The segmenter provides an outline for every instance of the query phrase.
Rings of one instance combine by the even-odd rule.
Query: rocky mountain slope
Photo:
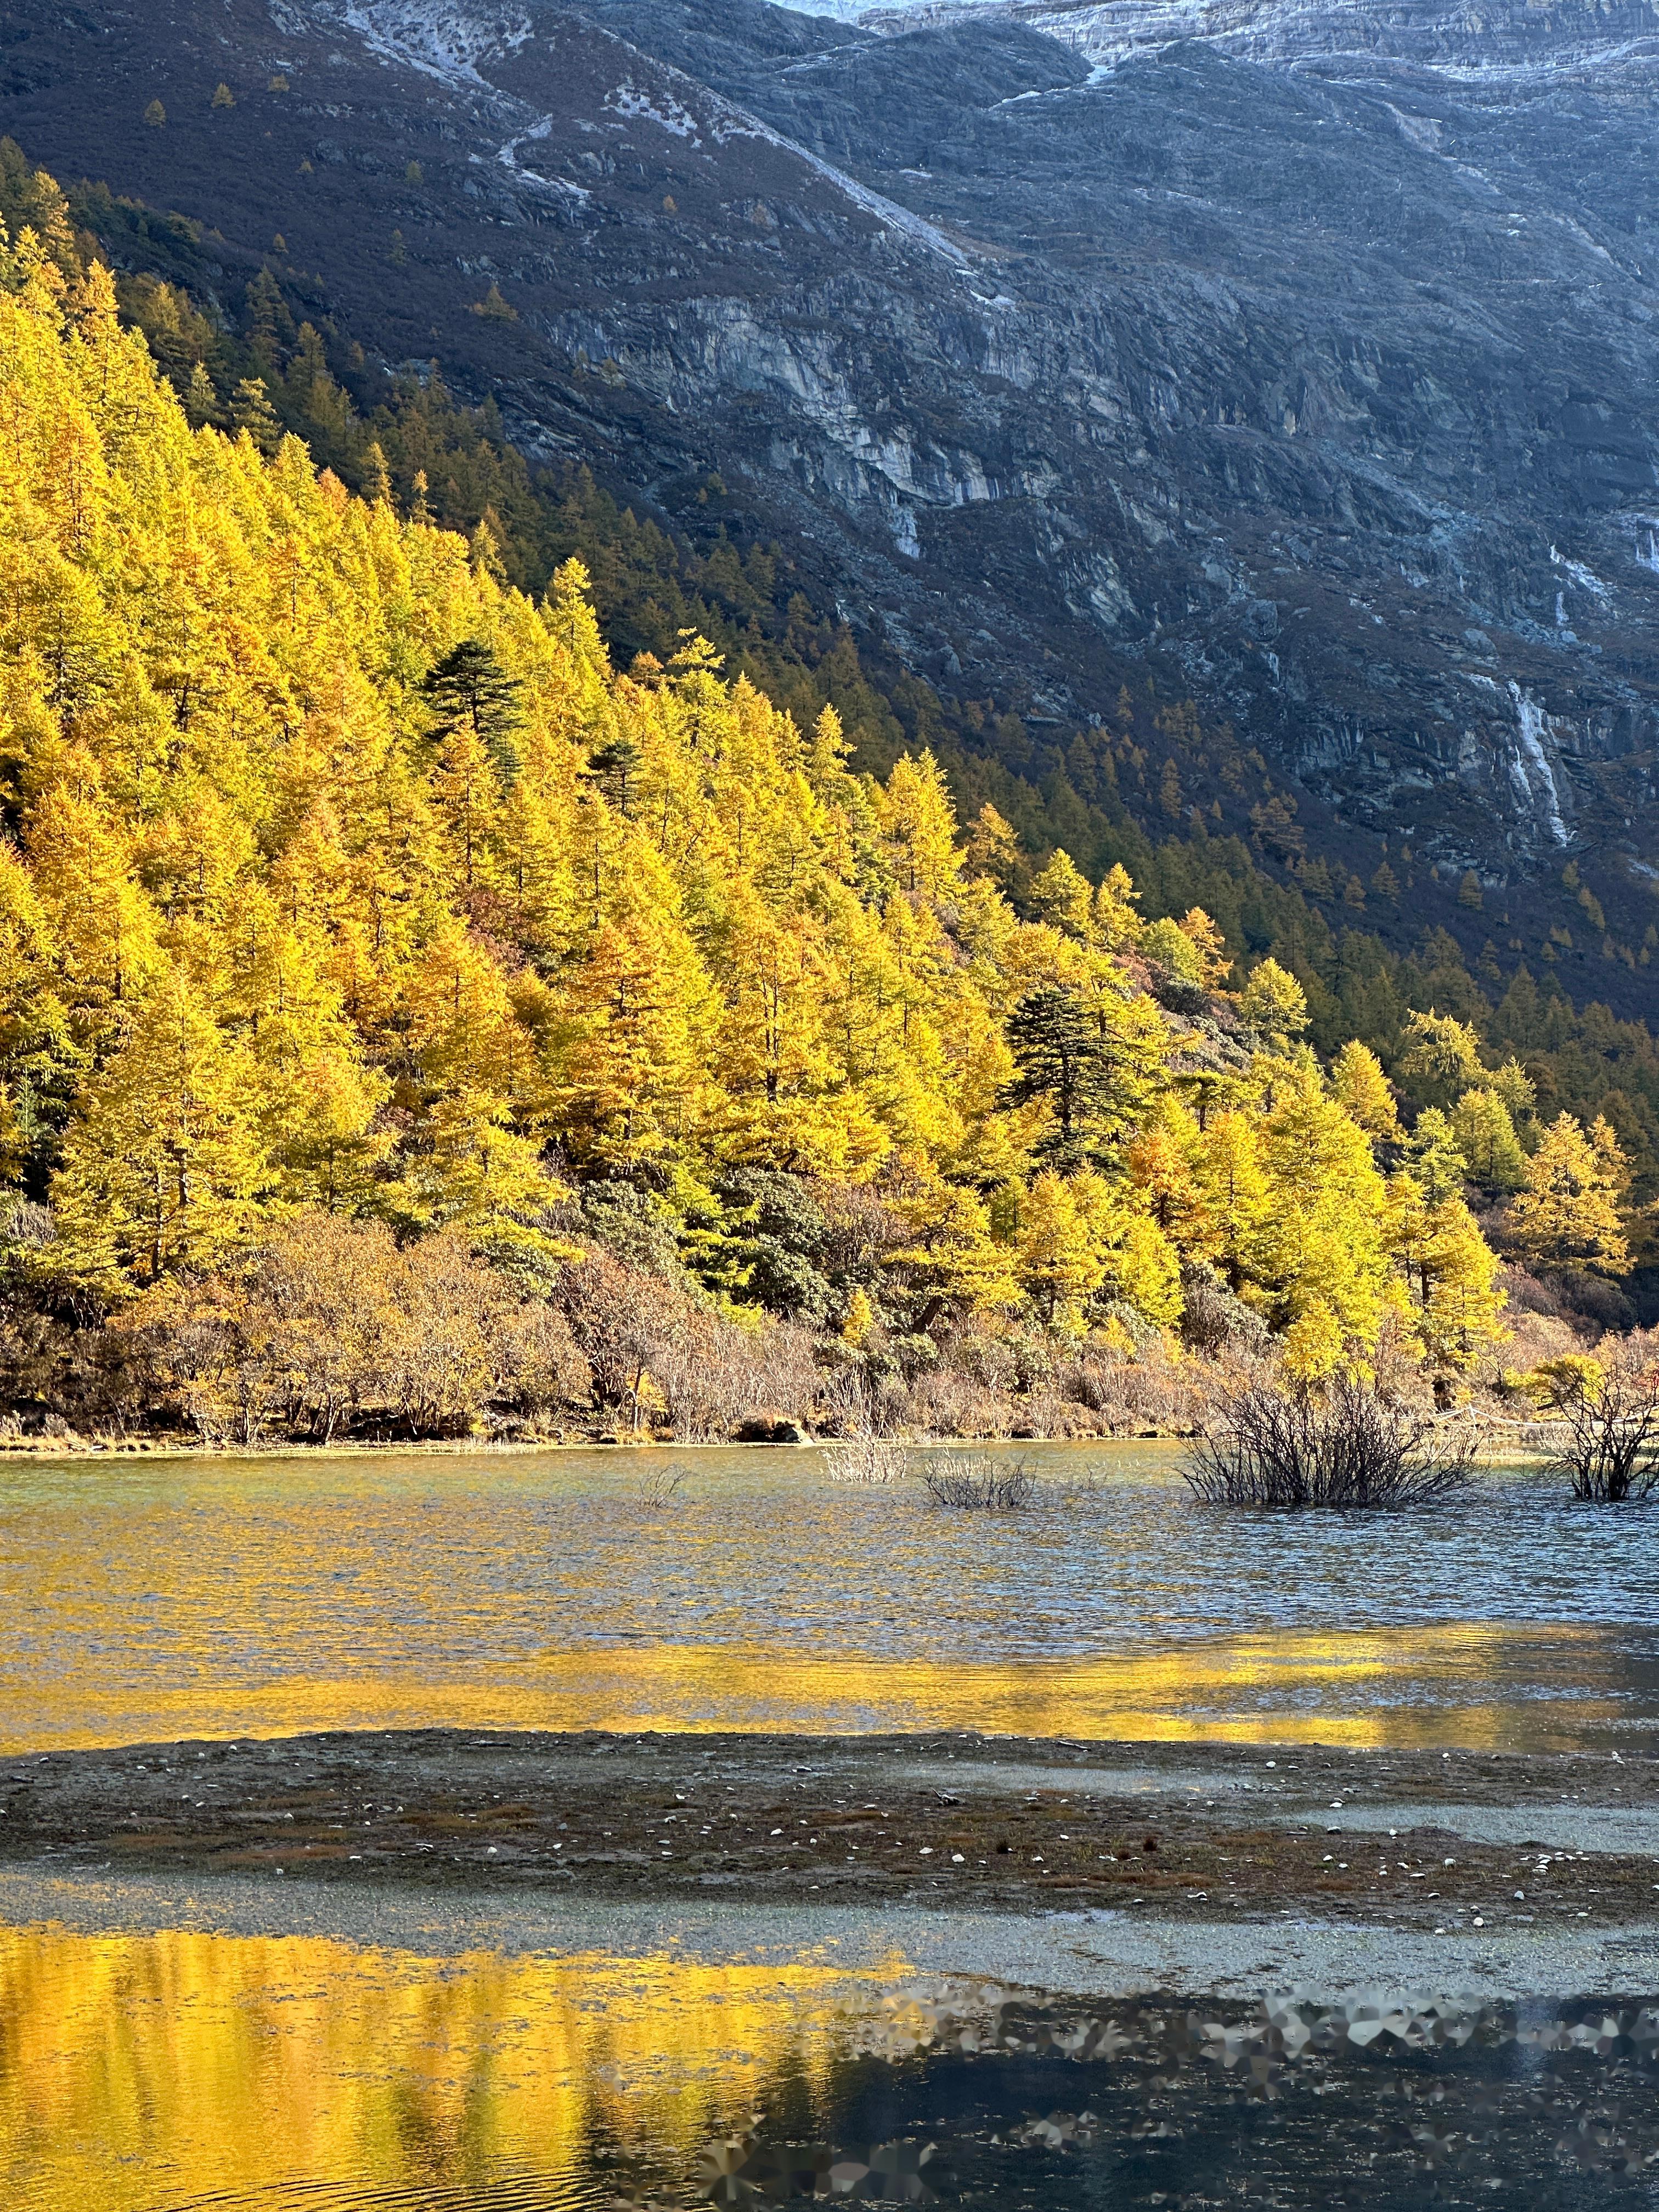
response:
[[[465,387],[490,390],[531,451],[592,457],[672,514],[798,533],[852,622],[874,625],[934,683],[1063,727],[1109,716],[1122,684],[1199,702],[1333,811],[1362,858],[1385,835],[1495,884],[1556,874],[1571,854],[1644,918],[1659,855],[1659,426],[1652,405],[1658,201],[1650,160],[1659,13],[1652,5],[1344,6],[1028,0],[813,15],[744,0],[588,0],[586,9],[431,0],[15,0],[0,30],[0,122],[36,159],[200,217],[233,249],[353,301],[354,331],[390,363],[440,355]]]

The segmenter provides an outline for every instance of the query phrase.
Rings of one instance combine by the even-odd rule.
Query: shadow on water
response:
[[[415,1957],[317,1938],[82,1935],[37,1928],[0,1933],[0,2198],[34,2212],[615,2212],[654,2205],[778,2205],[815,2198],[1071,2212],[1080,2207],[1395,2208],[1502,2203],[1562,2212],[1650,2203],[1659,2161],[1659,2005],[1634,1996],[1507,2006],[1444,1994],[1376,1993],[1339,1999],[1290,1992],[1251,2007],[1170,1997],[1077,2005],[972,1984],[849,1973],[801,1959],[711,1965],[681,1957]]]

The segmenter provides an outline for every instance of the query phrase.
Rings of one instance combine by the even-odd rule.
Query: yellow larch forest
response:
[[[1468,1208],[1453,1121],[1403,1144],[1389,1085],[1360,1046],[1323,1070],[1305,1045],[1300,989],[1269,961],[1226,996],[1227,953],[1203,914],[1146,926],[1121,870],[1096,887],[1056,854],[1022,916],[997,886],[1011,832],[989,809],[964,831],[932,758],[903,758],[883,783],[854,772],[833,712],[802,731],[690,635],[670,664],[612,670],[576,562],[538,604],[503,583],[494,549],[347,492],[291,437],[267,460],[249,437],[191,427],[96,265],[70,288],[26,234],[0,259],[0,771],[9,833],[0,848],[0,1164],[12,1192],[7,1278],[80,1328],[169,1314],[176,1330],[246,1292],[246,1255],[276,1252],[293,1273],[312,1237],[335,1285],[400,1267],[434,1238],[455,1267],[483,1263],[519,1314],[586,1273],[574,1304],[600,1336],[617,1325],[597,1291],[654,1270],[726,1327],[806,1328],[846,1361],[874,1343],[939,1346],[953,1330],[1171,1348],[1196,1296],[1227,1333],[1273,1332],[1291,1371],[1313,1378],[1370,1356],[1386,1324],[1439,1375],[1467,1371],[1499,1331],[1496,1263]],[[1479,1061],[1446,1103],[1522,1180],[1511,1115]],[[636,1414],[650,1358],[610,1347]]]

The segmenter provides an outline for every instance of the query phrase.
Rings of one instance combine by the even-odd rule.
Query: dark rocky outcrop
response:
[[[1651,161],[1659,14],[1650,4],[1401,8],[983,4],[832,21],[740,0],[590,0],[586,9],[384,0],[169,0],[166,6],[15,0],[0,30],[0,123],[43,162],[195,214],[246,252],[283,235],[289,270],[322,270],[388,362],[441,354],[533,450],[595,457],[671,513],[690,513],[714,473],[759,523],[799,535],[853,621],[873,624],[936,684],[1067,722],[1107,714],[1124,679],[1192,694],[1352,824],[1406,836],[1446,865],[1510,881],[1583,849],[1634,872],[1659,866],[1659,421],[1652,408],[1659,207]],[[517,320],[471,313],[495,284]]]

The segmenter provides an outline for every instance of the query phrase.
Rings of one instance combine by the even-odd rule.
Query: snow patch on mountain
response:
[[[696,147],[702,143],[695,118],[676,100],[664,94],[656,100],[627,80],[607,95],[604,104],[608,110],[625,118],[648,121],[672,135],[687,139]]]
[[[529,17],[515,8],[457,6],[454,0],[343,0],[343,4],[313,5],[310,12],[319,20],[334,21],[355,33],[369,51],[447,82],[482,88],[486,84],[479,63],[501,55],[519,52],[534,35]]]
[[[921,15],[933,12],[933,0],[779,0],[779,3],[793,12],[830,18],[844,21],[856,21],[873,15]],[[1000,0],[962,0],[968,7],[1000,4]]]
[[[527,131],[516,135],[499,149],[495,160],[532,190],[551,193],[556,198],[586,205],[592,197],[587,189],[562,178],[550,177],[522,163],[518,157],[520,145],[549,140],[552,133],[554,118],[545,115]]]
[[[957,272],[968,272],[974,265],[967,254],[935,226],[908,208],[862,185],[811,149],[781,133],[751,112],[721,100],[714,103],[722,112],[713,134],[722,143],[735,137],[752,137],[790,155],[832,185],[841,195],[884,225],[950,263]]]
[[[1201,41],[1240,59],[1272,66],[1352,64],[1366,74],[1380,61],[1423,68],[1447,82],[1472,87],[1577,76],[1626,64],[1648,79],[1659,69],[1659,6],[1655,0],[1631,0],[1613,11],[1592,0],[1566,0],[1544,17],[1528,0],[1501,0],[1497,8],[1475,9],[1465,0],[782,0],[797,12],[830,15],[879,33],[895,33],[994,15],[1056,37],[1100,69],[1187,40]]]
[[[1559,789],[1550,753],[1553,736],[1553,720],[1528,691],[1511,679],[1508,688],[1516,709],[1518,727],[1510,761],[1510,774],[1518,800],[1529,812],[1541,816],[1552,841],[1560,848],[1571,842],[1571,834],[1562,816]]]

